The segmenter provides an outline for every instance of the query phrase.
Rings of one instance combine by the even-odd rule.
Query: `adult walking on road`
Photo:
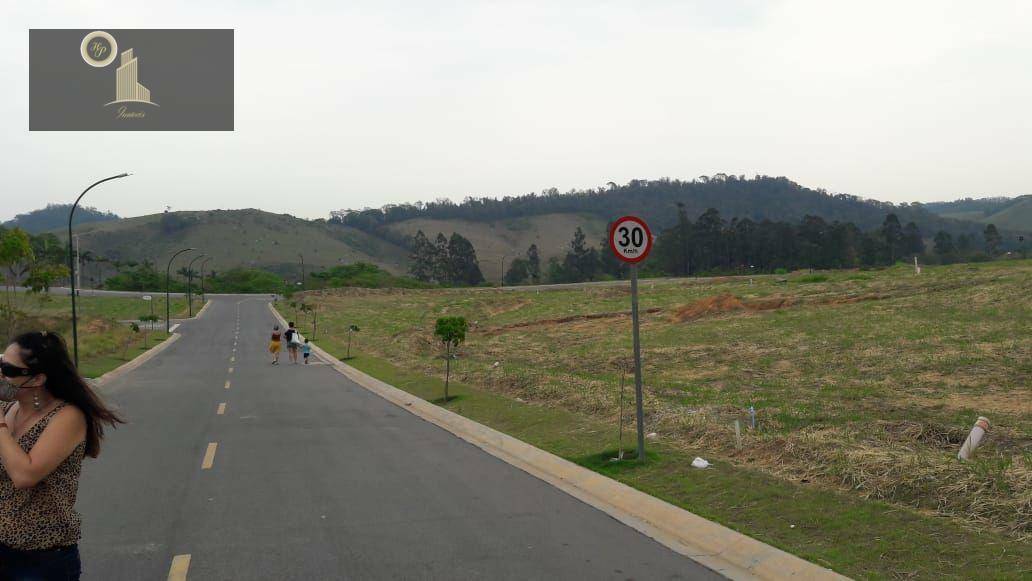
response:
[[[272,364],[277,365],[279,360],[279,356],[281,349],[281,334],[279,325],[275,325],[273,329],[268,349],[272,357]]]
[[[81,569],[78,547],[81,518],[74,508],[77,495],[83,456],[98,457],[104,423],[114,426],[124,421],[109,410],[79,374],[70,358],[64,341],[57,334],[33,332],[20,335],[6,348],[0,361],[0,480],[0,580],[78,580]]]
[[[288,328],[284,334],[284,337],[287,343],[288,356],[291,363],[295,364],[299,364],[299,350],[300,344],[298,332],[293,321],[288,323]]]

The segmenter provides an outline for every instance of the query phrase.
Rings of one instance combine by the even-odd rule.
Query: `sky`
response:
[[[1032,2],[749,0],[434,2],[275,1],[271,0],[148,2],[0,0],[0,221],[50,203],[69,203],[94,180],[128,170],[135,175],[96,188],[83,203],[126,216],[173,210],[257,208],[309,218],[327,216],[330,210],[448,198],[518,195],[555,187],[562,191],[665,177],[685,179],[718,173],[782,175],[810,187],[896,202],[1032,193]],[[28,30],[32,28],[235,28],[235,132],[28,132]]]

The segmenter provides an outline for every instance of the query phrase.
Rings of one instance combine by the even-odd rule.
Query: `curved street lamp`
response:
[[[176,257],[182,253],[195,250],[194,248],[186,248],[178,251],[170,258],[166,271],[166,333],[170,333],[170,271],[172,263]]]
[[[213,256],[209,256],[201,262],[199,268],[201,276],[201,280],[200,287],[202,297],[202,301],[206,300],[206,295],[204,285],[204,268],[207,263],[213,259]]]
[[[192,284],[193,270],[192,270],[194,262],[201,258],[209,256],[203,253],[193,258],[189,263],[187,269],[187,275],[188,281],[187,290],[188,306],[189,316],[193,317],[192,304]]]
[[[72,311],[72,326],[73,342],[74,362],[77,368],[79,363],[78,350],[77,323],[77,313],[75,279],[75,264],[73,246],[73,238],[72,225],[74,213],[79,203],[86,193],[96,186],[104,182],[129,176],[129,173],[123,173],[118,175],[99,180],[88,187],[80,194],[73,204],[69,213],[68,226],[68,260],[70,275],[71,301]]]

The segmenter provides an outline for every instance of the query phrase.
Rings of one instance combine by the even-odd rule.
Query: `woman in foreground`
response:
[[[125,423],[104,404],[79,374],[70,358],[64,341],[57,334],[33,332],[20,335],[6,349],[0,359],[0,513],[0,581],[43,580],[78,580],[81,570],[78,546],[80,535],[80,515],[74,510],[83,456],[98,457],[104,424]]]

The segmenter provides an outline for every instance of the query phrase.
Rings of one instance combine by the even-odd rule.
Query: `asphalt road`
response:
[[[84,520],[81,548],[85,579],[98,581],[167,579],[175,555],[190,555],[189,580],[264,579],[711,579],[719,576],[606,515],[364,390],[326,365],[269,365],[265,348],[273,320],[264,299],[216,298],[204,317],[181,325],[182,338],[159,356],[103,388],[106,396],[132,423],[108,434],[99,459],[85,461],[78,506]],[[239,341],[234,342],[239,313]]]

